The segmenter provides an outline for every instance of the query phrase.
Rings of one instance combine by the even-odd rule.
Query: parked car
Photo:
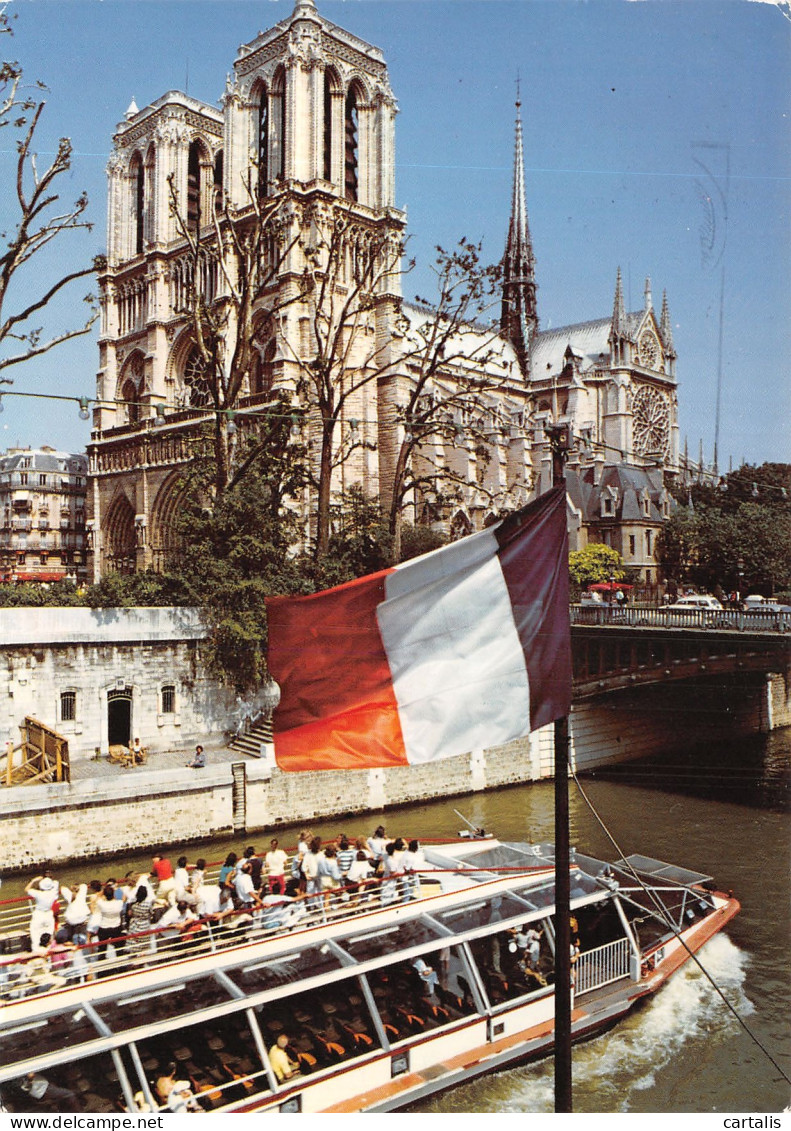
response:
[[[730,627],[730,621],[720,601],[715,597],[704,594],[687,595],[667,606],[662,610],[667,619],[668,624],[678,627],[694,627],[702,624],[708,627]]]
[[[581,594],[580,599],[580,604],[583,606],[593,606],[600,607],[606,605],[600,592],[590,591],[586,591]]]
[[[722,611],[723,607],[720,601],[715,597],[708,595],[697,594],[695,595],[690,595],[680,598],[672,604],[666,607],[666,611],[698,609],[706,609],[718,611]]]

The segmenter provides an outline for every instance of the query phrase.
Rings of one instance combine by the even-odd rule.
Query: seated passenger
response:
[[[277,1038],[276,1043],[269,1049],[269,1058],[272,1069],[278,1081],[282,1083],[300,1074],[300,1068],[298,1062],[293,1059],[288,1052],[289,1038],[286,1033],[281,1033]]]

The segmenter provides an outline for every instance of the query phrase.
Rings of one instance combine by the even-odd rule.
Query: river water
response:
[[[638,852],[713,875],[720,890],[732,889],[743,908],[724,933],[711,940],[700,954],[705,967],[766,1051],[758,1046],[692,963],[635,1013],[606,1034],[575,1048],[573,1063],[573,1106],[578,1113],[770,1113],[783,1111],[791,1100],[791,1089],[769,1056],[791,1077],[791,999],[789,972],[791,881],[790,859],[791,729],[694,752],[681,758],[671,753],[582,780],[583,791],[623,853]],[[431,838],[453,835],[464,825],[453,809],[502,838],[537,842],[553,840],[553,783],[547,782],[399,809],[383,815],[390,835]],[[547,1113],[553,1106],[553,1064],[548,1060],[477,1080],[414,1107],[415,1112]],[[616,853],[588,804],[573,782],[569,785],[571,844],[594,855],[614,859]],[[149,864],[149,853],[126,860],[96,861],[93,866],[58,870],[63,882],[111,874],[122,877],[127,869]],[[328,838],[342,831],[367,834],[383,817],[377,813],[369,818],[317,824],[315,832]],[[241,844],[238,838],[188,846],[190,861],[201,855],[216,861]],[[15,894],[25,880],[16,876],[3,887],[3,896]],[[297,828],[283,828],[278,834],[283,845],[293,845]],[[248,837],[262,849],[268,836]]]

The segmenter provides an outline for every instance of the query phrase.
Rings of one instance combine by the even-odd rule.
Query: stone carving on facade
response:
[[[292,28],[289,34],[287,53],[284,63],[287,68],[300,64],[305,71],[310,71],[325,63],[326,58],[321,46],[319,32],[311,26],[300,25]]]
[[[246,76],[272,60],[283,55],[286,49],[287,39],[285,33],[269,44],[252,52],[245,58],[237,62],[236,71],[239,76]]]

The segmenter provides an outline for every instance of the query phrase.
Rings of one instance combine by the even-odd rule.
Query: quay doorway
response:
[[[108,746],[129,746],[131,739],[131,723],[132,689],[128,687],[121,689],[108,690]]]

